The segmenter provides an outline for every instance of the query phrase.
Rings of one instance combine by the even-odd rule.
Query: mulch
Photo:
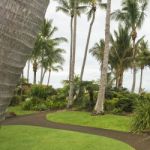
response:
[[[26,125],[43,127],[57,129],[65,130],[70,131],[75,131],[83,133],[86,133],[94,135],[102,136],[111,138],[124,142],[128,144],[137,150],[150,150],[150,135],[145,135],[147,134],[141,135],[140,135],[128,133],[117,131],[110,130],[97,128],[91,127],[85,127],[77,125],[73,125],[58,123],[51,122],[46,120],[46,114],[49,112],[40,112],[42,113],[32,114],[34,115],[19,116],[12,118],[7,119],[0,124],[3,125]]]

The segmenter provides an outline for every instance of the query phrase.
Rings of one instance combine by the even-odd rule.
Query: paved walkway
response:
[[[103,129],[91,127],[86,127],[75,125],[70,125],[66,124],[58,123],[51,122],[46,120],[46,116],[47,112],[43,112],[45,113],[32,114],[34,115],[21,116],[5,120],[6,121],[2,122],[2,125],[27,125],[34,126],[45,127],[49,128],[66,130],[70,131],[74,131],[91,134],[96,135],[103,136],[119,140],[120,141],[124,142],[135,148],[137,150],[150,150],[150,136],[146,135],[134,135],[130,133],[128,133],[117,131]]]

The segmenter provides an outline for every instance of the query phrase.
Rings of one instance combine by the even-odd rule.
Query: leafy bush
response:
[[[48,108],[45,103],[40,103],[38,104],[34,106],[33,106],[32,110],[39,111],[43,111],[48,110]]]
[[[56,92],[50,85],[49,87],[41,85],[33,85],[30,92],[30,96],[33,97],[37,97],[42,99],[46,99],[47,97],[56,93]]]
[[[66,107],[67,102],[63,100],[61,101],[52,100],[48,99],[46,100],[42,100],[36,97],[32,98],[27,98],[25,102],[24,102],[22,106],[24,110],[29,110],[40,111],[49,110],[62,109]]]
[[[148,130],[146,131],[150,131],[150,94],[143,94],[145,95],[141,95],[136,106],[134,119],[133,120],[132,127],[132,131],[135,132],[142,132]]]
[[[25,102],[22,104],[22,108],[25,110],[32,110],[33,106],[33,103],[31,98],[27,98]]]
[[[119,99],[118,98],[114,98],[111,100],[106,100],[105,103],[105,110],[111,112],[115,109],[116,109],[116,107],[118,103]]]

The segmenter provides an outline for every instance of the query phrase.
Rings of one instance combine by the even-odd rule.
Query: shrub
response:
[[[43,111],[48,110],[48,108],[45,103],[40,103],[34,106],[33,107],[32,109],[36,111]]]
[[[116,109],[116,107],[118,103],[119,99],[118,98],[114,98],[111,100],[106,100],[105,103],[105,110],[111,112],[115,109]]]
[[[50,110],[61,109],[65,108],[67,103],[65,102],[67,101],[53,101],[48,99],[46,100],[42,100],[36,97],[32,98],[30,98],[26,99],[26,100],[23,104],[22,106],[24,110],[32,110],[39,111]]]
[[[113,109],[112,113],[115,114],[122,114],[123,110],[120,108],[116,108],[114,109]]]
[[[116,106],[116,107],[121,109],[122,111],[127,112],[133,112],[134,106],[133,101],[131,99],[125,98],[121,98],[118,102]]]
[[[32,110],[33,106],[33,103],[31,98],[30,98],[26,99],[26,101],[22,104],[22,108],[25,110]]]
[[[147,130],[150,131],[150,94],[145,94],[141,96],[138,101],[137,106],[136,104],[135,114],[132,125],[132,132],[142,132]]]
[[[49,87],[41,85],[36,85],[32,86],[30,93],[30,96],[33,97],[37,97],[42,99],[46,99],[48,96],[56,93],[56,92],[50,85]]]

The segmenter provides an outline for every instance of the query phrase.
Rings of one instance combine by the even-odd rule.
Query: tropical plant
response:
[[[103,59],[105,46],[105,42],[102,38],[99,42],[100,43],[95,43],[95,45],[90,49],[90,53],[91,53],[93,57],[95,57],[97,61],[98,61],[101,66],[100,67],[101,72],[102,72],[103,64]]]
[[[105,47],[103,61],[103,66],[101,76],[100,85],[97,101],[94,109],[94,113],[97,114],[103,114],[104,110],[104,104],[105,96],[105,92],[107,81],[107,75],[108,67],[109,55],[110,45],[109,47],[110,41],[110,25],[111,9],[111,0],[107,0],[107,6],[106,19],[105,40]]]
[[[134,118],[132,124],[132,132],[142,132],[146,131],[149,132],[150,130],[150,95],[148,94],[143,94],[139,99],[138,103],[135,109],[135,113]]]
[[[0,43],[0,94],[0,121],[5,118],[4,117],[5,111],[10,102],[11,97],[13,96],[13,92],[19,79],[29,54],[30,54],[33,48],[36,36],[39,31],[40,26],[44,18],[45,13],[49,2],[48,0],[43,0],[41,4],[41,0],[31,1],[28,4],[26,0],[24,3],[17,2],[14,0],[12,0],[5,3],[5,1],[0,1],[0,6],[2,7],[0,15],[1,19],[0,30],[1,30]]]
[[[114,70],[116,82],[116,86],[117,88],[121,88],[123,83],[123,79],[124,71],[130,67],[131,67],[133,57],[132,53],[131,38],[129,32],[128,27],[122,27],[120,24],[118,30],[119,31],[114,31],[114,36],[111,36],[111,49],[109,59],[109,64],[110,64],[112,69]]]
[[[42,26],[41,31],[38,36],[37,41],[35,44],[35,46],[34,50],[32,54],[32,59],[34,59],[33,67],[34,73],[34,84],[36,84],[36,76],[37,68],[38,64],[41,64],[41,76],[40,83],[42,84],[45,74],[47,70],[53,63],[57,63],[57,62],[62,64],[64,61],[63,57],[61,53],[64,53],[64,50],[57,47],[59,46],[61,42],[66,42],[67,40],[67,39],[63,37],[59,37],[55,38],[54,37],[55,32],[58,30],[55,26],[53,28],[52,22],[53,24],[52,20],[47,20],[45,19]]]
[[[122,9],[117,11],[113,13],[112,18],[113,18],[118,21],[118,20],[125,23],[125,25],[129,27],[131,30],[131,35],[133,43],[133,79],[132,92],[136,91],[135,90],[136,80],[136,70],[137,72],[136,65],[136,60],[135,62],[136,54],[136,50],[135,45],[137,37],[137,29],[141,28],[145,18],[145,12],[147,8],[148,4],[148,0],[123,0],[122,5]]]

